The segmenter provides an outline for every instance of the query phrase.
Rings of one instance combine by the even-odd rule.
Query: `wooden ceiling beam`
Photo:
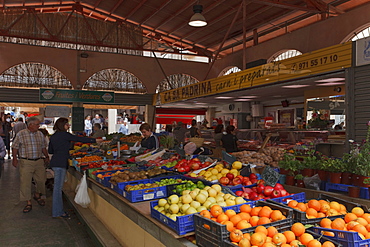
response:
[[[131,17],[132,15],[136,13],[139,8],[141,8],[141,6],[148,0],[142,0],[139,4],[126,15],[125,19],[127,19]]]
[[[162,3],[159,8],[158,8],[154,11],[145,17],[144,18],[139,24],[139,26],[141,26],[155,15],[171,2],[171,0],[166,0],[163,2]]]
[[[114,11],[122,4],[123,0],[120,0],[116,2],[116,3],[108,13],[109,16],[111,16]]]
[[[249,1],[260,4],[267,5],[275,7],[290,9],[291,10],[311,12],[315,13],[320,12],[315,8],[307,7],[285,3],[278,0],[249,0]]]

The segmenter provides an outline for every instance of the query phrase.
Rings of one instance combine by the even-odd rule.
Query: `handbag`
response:
[[[197,148],[202,146],[204,141],[204,138],[196,137],[191,137],[190,139],[189,137],[189,142],[191,142],[195,143]]]

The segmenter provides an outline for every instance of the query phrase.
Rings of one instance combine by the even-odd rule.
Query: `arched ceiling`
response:
[[[70,1],[62,0],[58,1],[48,0],[0,0],[0,10],[5,14],[11,9],[26,9],[38,12],[63,12],[67,13],[75,10],[87,17],[109,22],[116,22],[132,24],[142,28],[143,44],[134,49],[153,50],[176,53],[187,52],[212,57],[219,52],[219,56],[225,56],[236,51],[243,49],[243,30],[245,30],[245,38],[247,47],[314,23],[324,19],[339,15],[369,2],[369,0],[244,0],[245,6],[242,0],[132,0],[128,1],[118,0],[90,0]],[[196,4],[203,4],[203,13],[208,23],[207,27],[197,28],[191,27],[187,24],[193,13],[192,7]],[[0,35],[7,36],[7,30],[0,30]],[[157,45],[153,47],[153,39]]]

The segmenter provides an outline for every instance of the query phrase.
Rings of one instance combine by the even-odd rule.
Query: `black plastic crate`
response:
[[[194,218],[195,229],[196,239],[197,245],[203,247],[213,247],[213,246],[217,247],[222,246],[225,240],[229,239],[229,232],[226,227],[226,226],[214,221],[204,217],[200,215],[195,215]],[[254,207],[265,206],[269,206],[273,210],[280,210],[286,218],[286,219],[266,224],[263,226],[273,226],[277,227],[281,225],[285,225],[290,226],[293,222],[293,217],[292,219],[293,212],[291,208],[283,207],[278,204],[273,204],[268,202],[262,201],[257,201]],[[240,204],[239,207],[234,209],[237,212],[239,212]]]
[[[318,223],[324,218],[328,218],[332,220],[336,218],[344,218],[344,215],[332,216],[318,218],[308,219],[306,215],[306,212],[303,212],[297,209],[293,209],[293,221],[295,222],[299,222],[303,224],[314,224]],[[351,210],[355,207],[363,207],[359,204],[352,202],[346,201],[342,199],[328,195],[322,194],[320,194],[318,199],[316,200],[320,200],[335,201],[346,206],[347,210]],[[278,203],[274,201],[271,200],[267,200],[268,202],[278,204],[285,207],[292,209],[288,206],[284,204]]]

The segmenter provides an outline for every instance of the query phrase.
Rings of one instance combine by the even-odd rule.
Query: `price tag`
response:
[[[163,191],[158,191],[157,193],[157,197],[164,196],[164,195]]]
[[[279,173],[274,170],[269,166],[265,166],[265,167],[261,175],[262,179],[264,180],[267,185],[274,187],[275,185],[278,181],[280,176]]]
[[[236,161],[236,157],[227,153],[228,152],[222,151],[222,156],[223,160],[229,163],[230,164],[231,164]]]
[[[154,199],[155,194],[153,193],[149,194],[144,194],[143,197],[144,200],[149,200]]]

